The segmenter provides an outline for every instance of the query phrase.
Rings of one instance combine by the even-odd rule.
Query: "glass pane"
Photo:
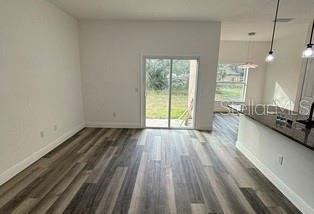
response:
[[[243,102],[244,100],[244,95],[245,85],[243,84],[221,83],[217,83],[216,88],[216,95],[215,100],[218,101],[222,101],[239,102]]]
[[[146,59],[145,65],[146,75],[146,127],[168,127],[168,121],[169,99],[169,89],[170,67],[170,59]]]
[[[235,64],[218,64],[217,78],[217,82],[240,82],[244,83],[246,80],[246,69],[240,68]]]
[[[193,113],[195,89],[197,69],[198,65],[197,60],[173,60],[172,74],[171,93],[171,116],[170,127],[178,127],[183,128],[188,127],[192,128],[193,126],[192,121],[193,123]]]

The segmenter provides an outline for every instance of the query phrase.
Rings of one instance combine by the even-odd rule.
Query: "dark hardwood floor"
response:
[[[215,114],[214,131],[210,133],[187,130],[165,130],[159,129],[143,130],[121,129],[96,129],[86,128],[15,177],[0,188],[0,213],[131,213],[224,213],[301,213],[242,155],[235,148],[238,120],[236,116]]]

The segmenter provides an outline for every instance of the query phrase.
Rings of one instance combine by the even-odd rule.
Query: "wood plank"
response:
[[[229,192],[226,193],[226,188],[216,174],[214,170],[210,167],[206,167],[205,170],[207,174],[208,178],[215,193],[224,213],[231,213],[235,210],[233,207],[234,207],[231,202],[228,200],[229,194]],[[240,210],[238,209],[236,209],[236,210]]]
[[[31,213],[34,214],[40,214],[47,213],[47,212],[50,208],[57,200],[60,196],[58,195],[49,194],[43,198],[34,208],[33,206]]]
[[[263,203],[264,204],[269,208],[271,207],[275,207],[277,206],[275,202],[269,197],[267,193],[259,191],[256,192],[256,193],[259,198]]]
[[[143,184],[144,182],[144,178],[146,166],[146,164],[148,160],[148,154],[145,152],[143,152],[140,163],[139,169],[137,174],[136,181],[133,192],[131,200],[130,205],[128,212],[130,214],[134,214],[139,213],[139,209],[141,201]]]
[[[276,189],[276,187],[265,177],[256,169],[248,169],[249,174],[253,177],[258,185],[258,186],[257,190],[269,193],[267,194],[271,199],[271,200],[277,204],[278,204],[278,207],[280,207],[287,213],[295,214],[300,213],[301,213],[282,193]]]
[[[137,140],[138,138],[137,145],[144,146],[146,144],[147,136],[147,132],[149,131],[145,130],[143,130],[139,132],[139,138],[138,136]]]
[[[269,208],[269,209],[271,213],[272,214],[287,214],[287,213],[283,208],[279,206],[280,207],[273,207]]]
[[[19,183],[24,180],[25,180],[25,178],[31,174],[34,174],[38,168],[30,167],[29,167],[10,180],[4,184],[0,186],[0,198],[8,191],[13,188],[16,188]]]
[[[98,162],[94,169],[92,171],[87,182],[88,183],[98,183],[101,177],[104,172],[104,171],[107,167],[115,154],[117,150],[117,147],[115,147],[111,146],[103,155],[103,156]]]
[[[73,148],[77,147],[79,143],[80,144],[82,142],[87,143],[84,141],[89,139],[89,137],[93,137],[94,136],[93,134],[98,130],[92,129],[86,129],[85,131],[76,138],[70,143],[66,144],[66,146],[59,151],[53,154],[54,155],[49,158],[53,160],[54,161],[56,161],[60,159],[60,158],[65,156],[73,151]]]
[[[96,142],[92,145],[91,146],[85,153],[80,156],[79,161],[80,162],[86,162],[95,152],[107,137],[107,135],[106,135],[104,130],[101,131],[101,136],[98,138],[97,138]]]
[[[105,212],[109,214],[111,214],[114,208],[116,201],[117,198],[126,174],[128,169],[127,167],[118,167],[106,191],[96,211],[96,214],[101,214]]]
[[[180,145],[182,149],[181,150],[182,154],[181,155],[185,156],[189,156],[189,150],[187,144],[189,144],[191,142],[189,138],[186,138],[184,137],[185,133],[183,133],[179,135],[179,140],[180,138],[181,145]]]
[[[201,190],[204,201],[206,206],[207,212],[212,213],[221,213],[222,211],[221,205],[220,205],[216,195],[208,179],[205,171],[204,168],[197,159],[191,159],[193,160],[192,165],[196,173],[197,180]]]
[[[76,213],[94,213],[90,211],[89,204],[90,200],[93,201],[95,192],[97,192],[98,188],[96,184],[94,184],[84,183],[76,194],[71,201],[63,213],[65,214]]]
[[[177,213],[192,213],[191,209],[189,197],[189,192],[187,188],[186,182],[183,169],[184,166],[182,164],[181,156],[175,152],[172,154],[174,155],[172,164],[172,169],[173,181],[175,193],[175,199],[176,209]]]
[[[53,169],[49,172],[45,174],[39,184],[33,189],[32,190],[29,197],[42,199],[45,195],[49,193],[49,191],[55,187],[64,177],[75,165],[75,156],[73,155],[74,156],[69,156],[69,159],[63,164],[57,165],[59,166]]]
[[[193,131],[193,132],[196,137],[198,141],[198,142],[202,143],[206,143],[207,141],[206,140],[200,131],[196,130]]]
[[[207,167],[206,170],[207,175],[221,205],[224,212],[227,213],[237,212],[238,213],[254,213],[254,211],[252,207],[246,199],[242,192],[233,179],[229,174],[222,174],[214,170],[213,168]]]
[[[204,201],[201,190],[199,185],[198,180],[195,169],[193,166],[192,161],[188,158],[190,157],[181,156],[183,168],[185,179],[188,191],[189,191],[189,201],[192,203],[204,203]]]
[[[249,188],[241,188],[242,193],[244,194],[246,198],[249,202],[255,211],[257,213],[261,213],[270,214],[270,212],[263,202],[259,199],[254,190]]]
[[[206,209],[206,208],[205,204],[195,203],[193,203],[191,204],[192,214],[207,214]]]
[[[130,156],[128,163],[123,165],[128,167],[128,171],[127,172],[126,177],[122,186],[115,206],[114,213],[126,213],[128,212],[131,201],[132,195],[134,190],[136,179],[140,165],[142,155],[143,151],[143,146],[138,146],[133,143],[136,143],[136,141],[130,140],[130,144],[133,149],[126,157]]]
[[[168,200],[169,212],[171,214],[176,214],[177,212],[176,208],[175,193],[173,179],[172,171],[171,168],[166,168],[166,181],[167,196]]]
[[[13,198],[22,191],[26,189],[26,188],[46,171],[46,169],[43,169],[39,168],[35,170],[34,169],[33,173],[29,174],[8,191],[0,197],[0,208],[1,208],[12,200],[15,199]]]
[[[192,139],[192,145],[200,160],[203,166],[212,166],[212,163],[209,156],[208,155],[205,150],[204,145],[203,145],[195,139]]]
[[[245,167],[244,167],[239,163],[237,159],[236,159],[231,156],[225,154],[229,154],[228,153],[223,145],[219,144],[219,141],[213,136],[209,136],[208,134],[204,135],[209,138],[209,144],[207,144],[215,153],[219,158],[225,167],[235,179],[240,187],[247,188],[251,188],[255,189],[257,188],[257,184],[256,183],[249,174]]]
[[[90,213],[152,213],[289,213],[293,214],[300,213],[293,204],[272,185],[235,147],[236,133],[238,122],[236,116],[224,114],[214,116],[213,132],[204,132],[184,130],[153,129],[149,130],[129,129],[100,129],[86,128],[49,153],[8,182],[0,187],[0,213]]]
[[[51,194],[58,195],[62,194],[73,181],[77,176],[83,169],[86,164],[87,163],[76,163],[72,169],[66,174],[64,179],[58,183],[54,189],[52,189]]]
[[[66,190],[58,199],[54,204],[48,211],[48,213],[57,213],[55,214],[63,213],[63,212],[69,204],[81,187],[88,177],[89,175],[88,173],[82,172],[74,181]]]
[[[13,210],[12,214],[18,214],[29,213],[34,205],[35,204],[38,202],[38,199],[30,198],[28,198],[25,200]]]
[[[106,130],[98,130],[98,132],[97,132],[85,143],[84,144],[78,151],[79,154],[86,153],[91,146],[103,135],[105,134]]]
[[[161,136],[154,136],[153,141],[154,147],[153,151],[152,160],[159,161],[161,161]]]

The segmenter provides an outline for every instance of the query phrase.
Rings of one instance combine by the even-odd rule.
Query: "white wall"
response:
[[[253,120],[241,114],[238,136],[237,148],[275,185],[279,190],[305,214],[310,214],[314,213],[314,184],[313,180],[314,176],[314,160],[313,151],[280,134]],[[278,164],[279,156],[283,156],[283,165]]]
[[[140,91],[141,81],[141,59],[143,55],[176,56],[200,56],[200,64],[196,116],[196,128],[207,130],[211,128],[214,100],[215,84],[219,45],[220,29],[220,23],[216,22],[157,22],[149,21],[145,22],[135,21],[130,22],[126,21],[82,21],[80,24],[80,42],[81,64],[83,79],[83,88],[84,106],[86,122],[88,126],[119,127],[141,127],[141,95]],[[117,117],[112,116],[114,111]]]
[[[303,59],[299,79],[295,104],[295,111],[296,111],[302,114],[308,114],[308,110],[311,106],[311,105],[314,101],[314,58],[310,58],[308,59]],[[306,39],[307,43],[308,43],[311,34],[312,26],[310,23],[308,26],[308,31]]]
[[[274,45],[274,49],[275,61],[268,64],[265,80],[264,93],[264,103],[269,104],[273,104],[275,99],[279,106],[289,109],[294,109],[294,104],[295,104],[298,91],[298,85],[302,67],[302,51],[305,47],[306,41],[306,37],[308,30],[308,25],[300,25],[296,28],[292,28],[291,32],[278,39],[275,40]]]
[[[245,101],[247,103],[252,102],[255,104],[261,103],[263,99],[264,87],[264,82],[265,74],[267,66],[265,60],[265,55],[269,48],[269,42],[257,42],[256,40],[253,44],[251,51],[251,57],[253,62],[259,65],[259,67],[255,69],[250,70],[248,76],[248,80],[246,96]],[[248,53],[248,41],[221,41],[220,43],[219,62],[228,64],[229,63],[236,63],[234,64],[244,63],[247,61]],[[215,102],[215,111],[224,111],[228,109],[221,106],[220,102]]]
[[[83,123],[83,117],[78,42],[78,28],[77,21],[46,1],[38,0],[1,0],[0,6],[0,116],[0,184],[5,181],[54,147],[82,127]],[[44,138],[40,138],[40,131],[44,131]],[[54,132],[54,125],[58,126]]]

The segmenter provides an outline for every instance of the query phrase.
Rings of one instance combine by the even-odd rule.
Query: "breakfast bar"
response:
[[[229,108],[234,112],[240,113],[240,120],[236,147],[242,153],[284,194],[288,199],[292,201],[306,213],[314,213],[312,207],[314,207],[314,133],[314,129],[308,128],[303,124],[297,121],[305,119],[305,116],[299,115],[295,112],[285,109],[272,106],[258,106],[230,105]]]

